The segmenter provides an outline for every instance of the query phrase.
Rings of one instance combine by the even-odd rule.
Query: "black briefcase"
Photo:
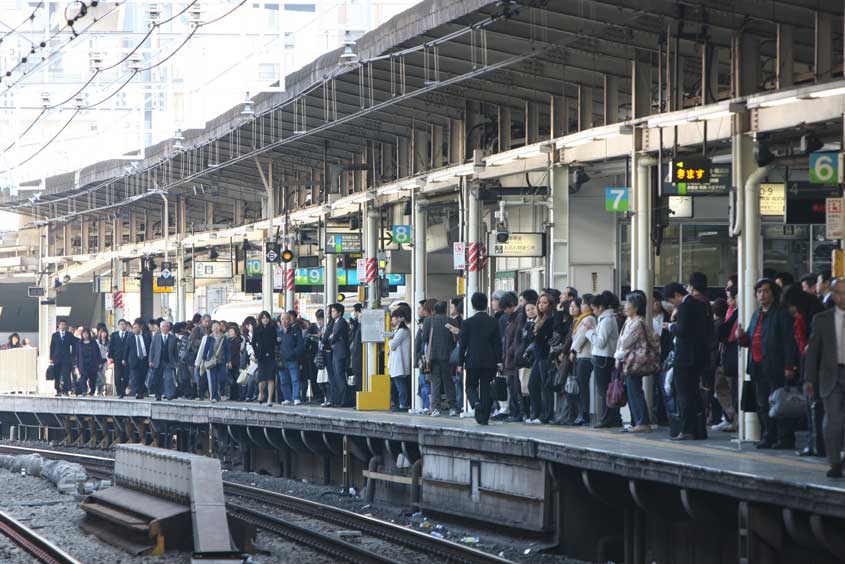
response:
[[[53,365],[49,365],[46,371],[46,379],[50,381],[55,380],[55,373],[56,371],[54,366]]]
[[[507,401],[508,397],[507,384],[506,378],[500,376],[496,376],[493,381],[491,388],[491,396],[494,401]]]

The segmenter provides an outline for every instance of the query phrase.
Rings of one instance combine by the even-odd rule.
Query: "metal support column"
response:
[[[652,310],[652,290],[654,283],[654,256],[652,244],[652,209],[651,170],[658,164],[655,158],[634,153],[636,171],[633,221],[637,222],[636,239],[632,239],[633,245],[637,247],[636,258],[637,256],[636,270],[632,271],[633,287],[645,291],[647,302],[646,313],[647,323],[651,324]],[[654,376],[646,376],[641,380],[649,414],[653,412],[653,384]]]
[[[618,112],[619,106],[619,84],[617,76],[604,75],[604,98],[603,102],[604,108],[604,124],[607,125],[619,122]]]
[[[366,250],[365,258],[368,260],[377,260],[380,212],[374,200],[369,205],[366,216]],[[377,358],[377,344],[370,342],[367,346],[366,369],[363,375],[362,384],[363,391],[370,391],[370,383],[369,378],[370,374],[375,374],[378,365]],[[380,302],[378,294],[378,275],[372,281],[367,284],[367,307],[374,310],[380,306]]]
[[[479,200],[478,188],[469,186],[467,192],[467,220],[466,229],[468,256],[467,260],[466,303],[466,312],[471,315],[471,307],[469,303],[471,296],[480,290],[480,261],[472,259],[472,246],[479,246],[482,242],[479,235],[481,218],[481,210],[482,206]]]
[[[579,85],[578,88],[578,130],[582,131],[593,127],[593,88]]]
[[[41,285],[45,292],[45,297],[39,299],[39,305],[38,310],[39,314],[38,355],[38,374],[44,374],[49,363],[50,353],[50,341],[52,333],[56,330],[57,323],[55,302],[56,294],[54,287],[54,276],[41,275]],[[42,259],[49,256],[50,227],[46,226],[39,231],[40,242],[39,247],[39,273],[44,271]]]
[[[123,279],[124,265],[123,260],[119,258],[113,259],[112,278],[112,290],[123,290]],[[114,319],[115,323],[125,316],[124,312],[124,308],[118,308],[114,307]]]
[[[265,189],[265,197],[262,201],[263,207],[263,218],[268,221],[268,225],[265,231],[265,240],[270,240],[273,235],[272,222],[275,212],[275,195],[273,187],[273,165],[272,160],[267,160],[267,170],[266,175],[260,161],[256,157],[255,162]],[[273,310],[273,269],[268,267],[265,263],[262,273],[262,309],[267,311],[272,314]]]
[[[426,234],[427,230],[427,214],[426,201],[417,199],[414,195],[413,238],[414,243],[412,248],[413,258],[413,272],[412,272],[414,292],[412,304],[414,310],[417,304],[426,298],[427,258]],[[422,399],[418,393],[420,387],[418,383],[420,374],[418,369],[413,369],[412,387],[414,402],[413,407],[422,407]],[[412,335],[416,335],[420,328],[418,318],[414,315],[412,330]],[[412,350],[412,358],[416,357],[417,351]],[[412,341],[412,349],[414,346],[414,341]]]
[[[569,271],[569,250],[568,245],[570,237],[569,224],[569,165],[556,165],[551,159],[549,164],[550,192],[548,203],[549,209],[549,236],[550,244],[548,254],[548,265],[547,282],[549,287],[562,289],[570,284]]]
[[[328,306],[336,302],[337,294],[337,255],[333,253],[324,253],[324,269],[325,273],[324,280],[324,302],[326,319],[329,320]],[[326,224],[331,214],[326,213],[323,218],[323,229],[321,235],[322,246],[324,250],[327,246]]]

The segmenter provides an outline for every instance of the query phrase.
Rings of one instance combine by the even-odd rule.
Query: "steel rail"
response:
[[[82,563],[45,538],[41,536],[12,517],[7,513],[0,511],[0,533],[9,539],[16,545],[35,558],[37,562],[44,564],[82,564]]]
[[[467,564],[514,564],[510,560],[392,523],[322,503],[230,481],[223,479],[224,491],[228,497],[237,497],[247,499],[343,527],[398,545],[431,555],[434,561]],[[0,445],[0,453],[39,454],[46,458],[67,460],[77,462],[96,472],[105,472],[115,461],[111,458],[45,449]],[[255,520],[273,517],[227,501],[227,506],[257,526],[276,532],[274,528],[283,525],[273,525],[270,520],[265,521],[266,527]],[[294,539],[293,534],[306,534],[290,532],[281,536]],[[354,546],[331,536],[332,541],[337,540],[345,545]],[[317,549],[322,549],[303,540],[302,542]],[[247,511],[253,511],[256,515],[249,517]]]
[[[350,543],[330,534],[296,524],[268,514],[237,504],[227,502],[227,511],[229,515],[239,518],[256,526],[299,544],[306,546],[352,564],[395,564],[394,560]]]
[[[512,561],[469,547],[388,522],[317,502],[224,480],[224,491],[228,494],[256,501],[282,509],[348,528],[360,531],[365,534],[422,552],[428,553],[438,558],[432,561],[471,564],[513,564]]]

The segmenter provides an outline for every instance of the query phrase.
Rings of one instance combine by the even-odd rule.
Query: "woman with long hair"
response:
[[[407,326],[402,309],[396,309],[391,314],[391,324],[394,330],[389,336],[389,346],[390,350],[388,364],[388,370],[391,382],[391,396],[396,398],[397,407],[392,408],[393,411],[408,411],[410,403],[409,399],[411,368],[411,342],[410,331]]]
[[[77,366],[79,373],[79,380],[77,384],[77,395],[86,395],[86,390],[88,395],[92,396],[96,393],[97,377],[100,366],[104,360],[100,352],[100,348],[92,336],[91,329],[83,328],[80,332],[81,338],[78,344],[77,362]]]
[[[554,402],[551,386],[551,374],[549,368],[549,343],[554,331],[555,306],[549,294],[543,294],[537,300],[537,316],[534,326],[534,355],[529,382],[530,414],[528,424],[547,424],[553,417]]]
[[[594,330],[596,325],[596,319],[590,304],[591,295],[586,295],[582,298],[573,300],[573,304],[580,300],[577,316],[572,308],[570,312],[574,317],[572,330],[573,334],[570,355],[570,359],[573,364],[573,370],[578,383],[579,391],[577,399],[577,415],[572,424],[578,426],[590,424],[590,379],[593,369],[592,363],[591,344],[587,338],[588,331]]]
[[[253,344],[258,362],[259,404],[266,402],[271,407],[275,393],[276,367],[275,352],[277,341],[276,328],[268,311],[263,311],[259,314],[258,323],[254,333]]]
[[[102,325],[97,332],[97,344],[99,347],[102,359],[108,359],[109,333],[106,327]],[[101,364],[97,376],[97,394],[101,396],[105,396],[105,393],[107,381],[107,369],[111,361],[105,360]]]
[[[20,337],[18,333],[14,332],[9,335],[7,344],[2,349],[9,349],[22,348]]]

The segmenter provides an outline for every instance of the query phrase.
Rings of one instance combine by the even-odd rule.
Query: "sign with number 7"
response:
[[[619,212],[623,213],[629,210],[629,187],[607,187],[605,190],[605,210],[611,212]]]

